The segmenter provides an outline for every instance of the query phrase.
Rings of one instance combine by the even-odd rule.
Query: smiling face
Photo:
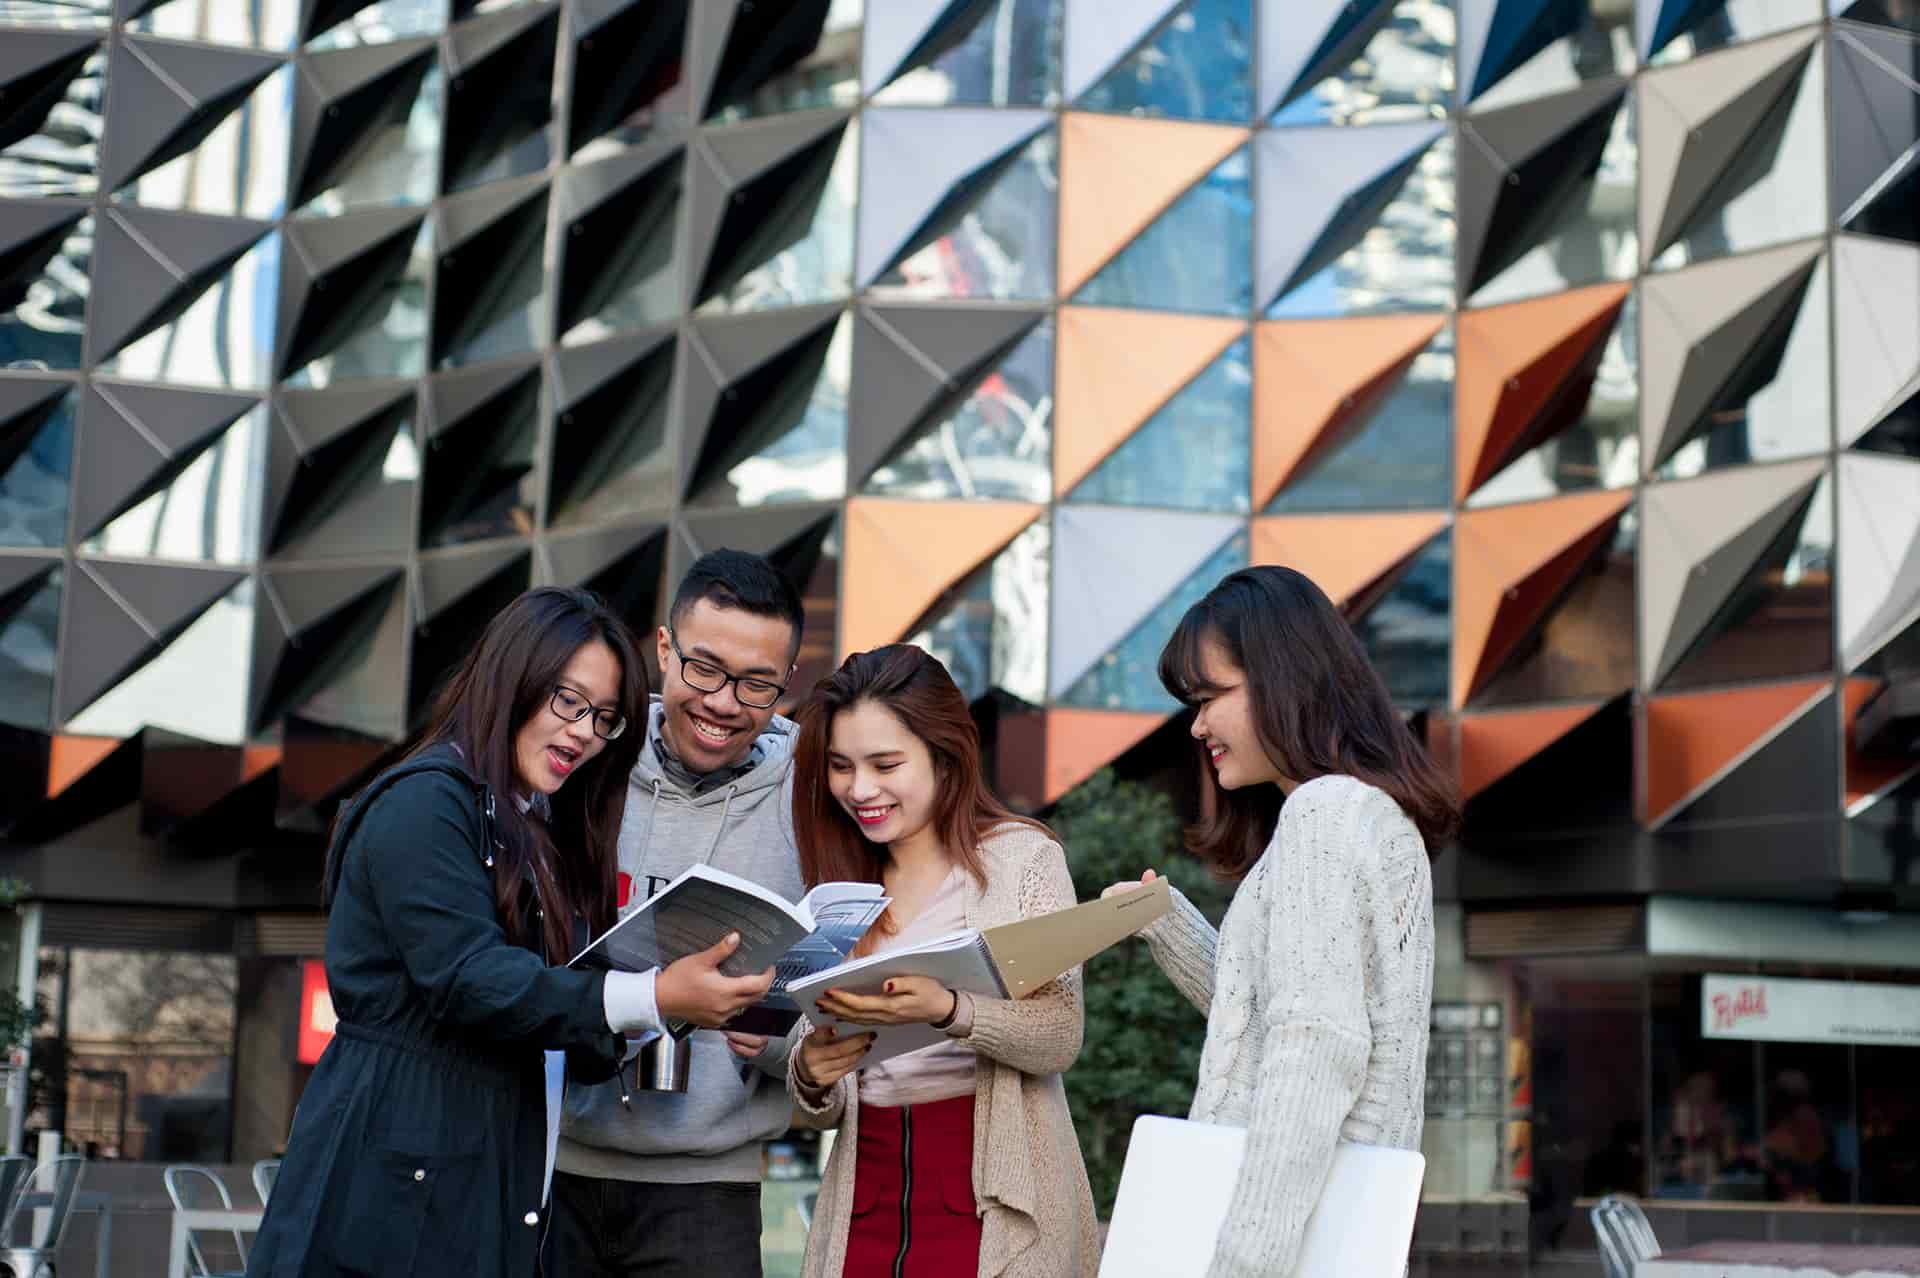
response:
[[[1198,693],[1191,735],[1205,744],[1219,785],[1228,790],[1264,783],[1276,783],[1289,790],[1293,784],[1266,753],[1255,726],[1252,700],[1244,670],[1236,664],[1216,638],[1208,637],[1201,646],[1201,674],[1207,691]]]
[[[515,735],[514,755],[517,777],[528,792],[550,795],[559,790],[567,778],[601,751],[607,743],[594,734],[592,713],[573,723],[562,718],[552,710],[555,689],[548,689],[544,698]],[[621,665],[610,646],[596,639],[577,649],[563,670],[559,683],[575,697],[604,708],[619,708],[622,679]]]
[[[835,714],[830,726],[827,757],[828,791],[871,843],[892,844],[917,837],[928,830],[934,815],[938,793],[938,778],[929,747],[884,705],[864,700]]]
[[[671,630],[662,626],[656,642],[663,677],[664,731],[668,747],[687,768],[701,775],[737,764],[747,757],[757,736],[773,718],[773,707],[751,707],[740,702],[737,683],[724,682],[717,692],[703,692],[688,682],[681,655],[674,653],[675,642],[685,659],[746,679],[783,685],[791,675],[795,635],[787,621],[718,605],[704,598],[683,610]]]

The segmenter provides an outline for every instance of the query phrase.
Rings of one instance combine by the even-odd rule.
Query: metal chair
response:
[[[818,1196],[817,1191],[803,1196],[795,1203],[795,1209],[800,1218],[803,1231],[810,1231],[811,1222]]]
[[[80,1155],[64,1155],[19,1173],[8,1168],[3,1174],[15,1177],[0,1226],[0,1266],[10,1278],[41,1278],[52,1273],[55,1256],[61,1244],[87,1160]],[[17,1245],[23,1216],[26,1222],[26,1243]],[[30,1159],[18,1155],[20,1161],[31,1163]]]
[[[226,1184],[217,1173],[205,1167],[194,1165],[173,1165],[164,1169],[163,1180],[169,1197],[176,1211],[188,1211],[212,1205],[194,1201],[200,1192],[209,1186],[218,1198],[218,1207],[223,1210],[233,1210],[233,1200]],[[193,1232],[188,1235],[189,1259],[192,1273],[198,1278],[243,1278],[247,1254],[244,1233],[237,1229],[232,1231],[233,1243],[239,1258],[239,1271],[214,1270],[207,1261],[197,1236]]]
[[[274,1158],[256,1161],[252,1169],[252,1182],[263,1207],[268,1203],[282,1161]]]
[[[1607,1278],[1632,1278],[1638,1262],[1660,1256],[1661,1248],[1644,1212],[1636,1200],[1628,1196],[1609,1194],[1601,1199],[1591,1210],[1590,1214]]]

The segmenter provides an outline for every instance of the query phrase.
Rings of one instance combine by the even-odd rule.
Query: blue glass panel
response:
[[[76,395],[69,392],[0,476],[0,546],[59,547],[65,544],[68,516]],[[0,456],[12,451],[0,437]]]
[[[1050,525],[1044,518],[1025,530],[986,566],[971,575],[930,610],[932,622],[907,639],[940,659],[970,702],[997,688],[1034,705],[1044,701],[1047,658]]]
[[[62,587],[62,571],[56,568],[43,583],[16,607],[0,615],[0,723],[42,732],[52,727],[54,678]]]
[[[1061,40],[1063,0],[983,0],[954,6],[911,58],[909,67],[871,98],[875,105],[946,105],[1050,106],[1058,103],[1062,66]]]
[[[1172,712],[1180,707],[1159,682],[1157,669],[1160,652],[1182,615],[1224,576],[1248,564],[1248,540],[1245,533],[1234,534],[1116,646],[1075,682],[1059,700],[1062,705],[1085,708]]]
[[[1431,509],[1449,506],[1452,468],[1452,417],[1455,362],[1451,325],[1415,358],[1403,379],[1359,430],[1276,496],[1266,513]]]
[[[1080,98],[1076,106],[1088,110],[1211,121],[1245,123],[1253,115],[1252,34],[1252,0],[1189,0],[1130,56]]]
[[[1502,0],[1480,46],[1473,47],[1479,33],[1469,28],[1461,35],[1462,98],[1484,107],[1503,105],[1565,91],[1593,79],[1630,72],[1635,63],[1632,6],[1607,0]]]
[[[1054,284],[1058,173],[1058,136],[1050,128],[995,166],[971,189],[956,191],[936,213],[918,248],[870,287],[869,294],[881,298],[949,298],[1044,299],[1051,296]]]
[[[0,295],[0,306],[11,304],[12,309],[0,309],[0,368],[52,370],[78,369],[82,362],[85,313],[94,240],[94,218],[90,215],[80,219],[35,277],[13,280],[14,287]]]
[[[109,59],[103,49],[92,54],[64,86],[58,100],[31,133],[0,148],[0,197],[89,196],[97,190],[100,141],[105,129],[102,105]],[[84,11],[76,5],[65,19],[52,15],[55,25],[88,25]],[[0,0],[0,31],[9,20],[9,0]]]
[[[1243,146],[1181,196],[1158,219],[1108,263],[1079,291],[1074,300],[1078,303],[1225,315],[1244,315],[1252,302],[1252,198],[1248,150]]]
[[[1450,0],[1382,0],[1392,8],[1386,21],[1347,64],[1323,69],[1318,80],[1291,86],[1270,121],[1277,125],[1361,125],[1443,117],[1452,99],[1455,80],[1455,17]],[[1318,64],[1364,22],[1376,5],[1354,5],[1345,10],[1309,66]]]
[[[1250,504],[1250,420],[1252,383],[1250,341],[1242,337],[1174,396],[1074,489],[1068,500],[1108,505],[1131,505],[1215,511],[1246,511]]]
[[[1403,574],[1354,626],[1396,704],[1408,709],[1446,704],[1449,692],[1451,584],[1451,533],[1443,533],[1414,556]]]
[[[1052,495],[1050,413],[1053,385],[1054,345],[1052,320],[1038,324],[958,406],[924,430],[898,454],[875,471],[862,490],[869,494],[930,499],[992,498],[1045,503]]]

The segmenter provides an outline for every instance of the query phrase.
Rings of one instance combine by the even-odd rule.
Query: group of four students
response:
[[[729,1021],[765,996],[772,972],[734,978],[721,968],[737,937],[657,971],[598,973],[564,966],[585,942],[692,865],[709,863],[795,900],[820,881],[879,881],[890,899],[861,953],[1047,913],[1075,903],[1064,851],[1045,826],[1009,811],[986,787],[968,703],[938,660],[904,643],[851,656],[786,719],[775,712],[794,673],[803,616],[798,592],[763,558],[724,549],[701,558],[680,585],[656,641],[662,688],[650,696],[636,638],[587,591],[536,588],[502,610],[443,690],[419,745],[341,807],[328,852],[326,969],[339,1027],[307,1087],[247,1273],[258,1278],[335,1275],[759,1278],[761,1144],[794,1123],[838,1130],[808,1234],[805,1278],[1078,1278],[1099,1266],[1095,1210],[1060,1078],[1082,1048],[1083,1016],[1077,970],[1018,1000],[984,998],[905,976],[875,994],[833,990],[783,1039],[727,1031]],[[1190,848],[1239,887],[1218,933],[1183,896],[1144,933],[1161,968],[1209,1019],[1191,1117],[1248,1129],[1248,1149],[1208,1273],[1218,1278],[1289,1274],[1338,1140],[1418,1148],[1432,971],[1430,852],[1451,834],[1454,790],[1404,726],[1350,627],[1311,581],[1283,567],[1234,572],[1189,611],[1162,652],[1160,679],[1188,707],[1205,774]],[[673,1022],[698,1026],[686,1092],[641,1092],[620,1076],[633,1044]],[[928,1023],[945,1035],[935,1046],[863,1068],[873,1036],[846,1027]],[[546,1052],[564,1050],[567,1086],[549,1185]]]

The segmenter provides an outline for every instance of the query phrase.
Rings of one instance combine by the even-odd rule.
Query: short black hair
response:
[[[718,607],[738,609],[754,615],[785,621],[792,628],[796,652],[804,625],[804,612],[801,594],[791,580],[763,556],[735,549],[724,548],[705,553],[693,564],[677,588],[669,614],[670,623],[677,626],[688,610],[704,599]]]

